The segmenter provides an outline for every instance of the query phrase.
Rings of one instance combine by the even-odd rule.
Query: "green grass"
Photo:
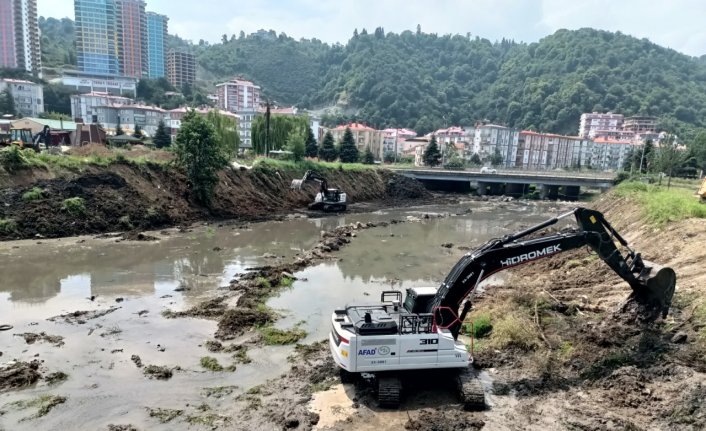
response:
[[[294,279],[286,276],[284,276],[280,279],[279,286],[279,287],[286,288],[288,288],[292,286],[293,285]]]
[[[271,284],[269,280],[267,278],[263,277],[257,277],[255,281],[255,283],[258,287],[266,289],[270,289],[271,288]]]
[[[69,198],[64,200],[62,204],[62,209],[70,214],[75,216],[82,215],[86,212],[85,200],[80,197]]]
[[[490,316],[486,314],[480,314],[472,319],[470,323],[464,324],[464,332],[468,334],[472,334],[475,339],[483,338],[488,336],[491,332],[493,328]]]
[[[154,417],[158,419],[160,423],[167,423],[179,416],[183,413],[183,410],[174,409],[156,408],[148,408],[149,416]]]
[[[616,187],[616,193],[620,196],[635,198],[641,206],[648,222],[660,227],[669,223],[689,218],[706,218],[706,205],[701,203],[695,194],[696,188],[692,190],[674,187],[668,190],[665,186],[659,186],[651,185],[640,182],[623,182]]]
[[[44,190],[39,187],[33,187],[32,189],[24,193],[23,193],[22,197],[23,201],[28,202],[38,200],[42,197]]]
[[[305,160],[300,162],[289,161],[264,158],[260,158],[255,161],[253,165],[254,169],[262,170],[285,169],[300,171],[313,170],[321,171],[330,170],[357,171],[362,171],[366,170],[377,169],[376,165],[367,165],[360,163],[351,163],[329,162]]]
[[[33,416],[22,419],[25,420],[42,417],[49,413],[54,407],[65,402],[67,398],[62,396],[52,395],[42,395],[33,399],[14,402],[10,405],[22,410],[30,408],[37,408],[37,412]]]
[[[265,326],[260,329],[265,345],[286,345],[295,343],[307,336],[307,332],[297,327],[287,330],[283,330],[270,326]]]
[[[0,218],[0,234],[11,234],[17,231],[17,225],[14,219],[6,218]]]
[[[123,229],[127,229],[128,230],[133,228],[133,224],[131,222],[130,216],[128,215],[124,215],[119,218],[118,221],[119,226]]]
[[[200,360],[200,364],[202,367],[211,371],[222,371],[224,370],[223,366],[219,363],[217,359],[213,357],[205,356],[207,357],[202,357]]]

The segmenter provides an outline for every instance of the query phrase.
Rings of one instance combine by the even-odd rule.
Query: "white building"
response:
[[[514,167],[516,161],[519,136],[519,131],[507,127],[496,125],[478,123],[475,128],[473,143],[471,147],[471,154],[478,154],[483,162],[487,165],[498,150],[502,157],[502,167]]]
[[[624,118],[623,114],[615,114],[610,112],[606,113],[600,113],[595,112],[591,113],[585,113],[581,115],[578,136],[585,138],[596,136],[597,132],[617,131],[622,130],[623,126]]]
[[[630,141],[613,140],[602,138],[598,138],[593,141],[590,153],[590,165],[593,169],[606,170],[618,170],[622,168],[627,158],[630,157],[631,151],[634,146]]]
[[[517,156],[515,163],[515,167],[532,170],[547,170],[559,168],[582,167],[588,166],[590,159],[590,153],[593,141],[576,136],[568,136],[528,131],[522,131],[519,136]]]
[[[49,82],[56,84],[61,84],[82,92],[101,92],[110,93],[115,95],[135,97],[136,93],[137,79],[128,77],[113,77],[107,78],[78,73],[66,74],[58,78],[53,79]]]
[[[23,116],[30,117],[35,117],[44,112],[44,106],[43,87],[39,84],[24,80],[6,79],[0,79],[0,93],[9,88],[14,100],[15,110]]]
[[[402,154],[405,148],[404,142],[417,136],[416,132],[412,130],[402,128],[402,129],[389,128],[383,130],[383,156],[387,153],[393,153],[396,151],[398,156]]]
[[[70,96],[71,104],[71,114],[73,119],[81,119],[85,124],[89,124],[99,122],[97,107],[123,106],[136,104],[134,100],[126,97],[117,96],[104,92],[91,92],[84,94]]]
[[[260,105],[260,87],[249,81],[237,78],[228,82],[217,84],[218,107],[219,109],[236,113],[243,111],[257,110]]]

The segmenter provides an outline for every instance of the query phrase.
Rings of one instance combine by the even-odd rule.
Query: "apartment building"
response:
[[[37,0],[0,0],[0,67],[15,68],[26,70],[36,76],[41,77],[41,55],[39,31],[37,18]]]
[[[506,127],[492,124],[478,123],[475,127],[473,141],[470,149],[470,153],[479,155],[483,163],[488,164],[497,151],[502,157],[502,167],[514,167],[516,162],[519,136],[519,131]]]
[[[118,50],[120,70],[121,75],[130,77],[139,78],[147,76],[148,70],[147,23],[147,19],[145,9],[145,2],[142,0],[115,0],[116,8],[116,32],[118,43]]]
[[[592,143],[590,139],[573,136],[568,136],[528,131],[521,131],[519,135],[515,167],[531,170],[549,170],[559,168],[582,167],[588,166],[590,162],[590,154]]]
[[[614,131],[621,130],[623,127],[624,116],[621,114],[615,114],[611,112],[605,113],[592,112],[594,113],[585,113],[581,115],[578,136],[585,138],[594,137],[591,135],[599,131]]]
[[[335,128],[328,130],[332,135],[336,144],[341,142],[345,133],[346,129],[350,129],[359,152],[363,152],[368,148],[370,149],[376,159],[381,160],[383,156],[382,150],[383,152],[384,132],[381,130],[377,130],[361,123],[348,123],[350,124],[340,125]]]
[[[147,26],[147,76],[152,79],[166,77],[167,75],[167,57],[166,42],[168,31],[168,17],[152,12],[146,12]]]
[[[115,76],[120,73],[119,58],[119,43],[117,35],[117,8],[115,0],[74,0],[76,49],[77,53],[77,64],[80,71],[90,74],[105,76]]]
[[[397,153],[398,156],[402,154],[405,148],[404,142],[417,136],[417,133],[413,130],[403,128],[399,129],[391,128],[383,130],[383,156],[388,153]]]
[[[121,105],[107,105],[95,107],[95,111],[99,122],[107,132],[115,132],[119,123],[125,133],[130,133],[134,132],[136,125],[139,125],[144,134],[148,136],[154,136],[160,120],[165,121],[165,126],[168,120],[164,110],[158,107],[135,104]]]
[[[222,83],[217,85],[218,105],[219,109],[237,113],[246,110],[258,110],[260,103],[260,87],[254,84],[253,82],[238,78],[236,78],[228,82]]]
[[[590,165],[593,169],[606,170],[617,170],[622,169],[626,160],[630,155],[634,146],[630,141],[614,140],[603,138],[596,138],[593,142],[590,151]]]
[[[177,88],[180,89],[186,84],[192,84],[196,78],[196,64],[195,57],[193,54],[171,50],[168,54],[167,59],[167,73],[169,82]]]
[[[0,92],[4,92],[8,87],[14,99],[15,110],[20,114],[26,117],[35,117],[44,112],[44,104],[43,89],[42,85],[30,81],[10,79],[0,79]]]
[[[71,104],[71,110],[72,118],[79,120],[86,124],[96,123],[99,122],[99,117],[98,108],[108,106],[124,106],[136,104],[134,100],[126,97],[118,96],[105,92],[91,92],[83,94],[70,96]]]
[[[623,129],[628,132],[632,132],[637,134],[650,133],[655,133],[657,129],[657,118],[650,116],[632,116],[624,119]]]

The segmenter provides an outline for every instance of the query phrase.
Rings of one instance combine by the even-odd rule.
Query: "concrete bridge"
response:
[[[561,195],[563,199],[572,200],[578,198],[581,187],[597,188],[604,192],[613,186],[614,175],[610,173],[579,173],[563,171],[541,171],[499,170],[495,173],[482,173],[478,170],[461,170],[427,169],[401,169],[397,171],[401,174],[421,181],[431,185],[453,185],[453,183],[463,183],[469,187],[475,187],[479,195],[498,195],[502,194],[518,197],[529,193],[532,185],[539,190],[540,198],[556,199]]]

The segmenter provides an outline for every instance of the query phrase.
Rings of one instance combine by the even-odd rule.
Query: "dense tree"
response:
[[[471,156],[470,163],[475,166],[480,166],[482,163],[482,161],[478,153],[475,153]]]
[[[141,126],[139,124],[135,124],[135,127],[132,135],[134,138],[141,139],[144,137]]]
[[[428,166],[433,167],[438,166],[441,162],[441,154],[437,144],[437,141],[435,135],[432,135],[431,141],[427,146],[424,152],[423,156],[424,164]]]
[[[16,116],[17,112],[15,106],[14,98],[11,91],[9,85],[0,95],[0,115],[7,115]]]
[[[58,120],[71,121],[71,119],[70,115],[69,115],[62,113],[50,111],[46,111],[44,112],[39,114],[38,117],[41,118],[45,119]]]
[[[186,170],[190,187],[197,201],[205,205],[210,206],[215,187],[218,182],[217,172],[227,165],[228,161],[219,143],[213,126],[202,116],[191,110],[183,117],[181,127],[176,137],[175,144],[176,164]]]
[[[357,163],[359,160],[359,152],[357,147],[351,130],[347,127],[345,131],[342,139],[340,143],[339,156],[341,162],[346,163]]]
[[[171,146],[171,139],[169,134],[167,131],[163,120],[160,120],[158,124],[157,129],[153,138],[153,142],[156,148],[165,148]]]
[[[272,150],[282,150],[286,145],[291,131],[296,128],[304,130],[308,127],[308,120],[306,117],[298,116],[272,115],[270,119],[269,143],[267,139],[268,135],[266,128],[266,121],[265,116],[257,116],[253,122],[251,128],[251,136],[254,151],[258,154],[264,154]]]
[[[71,116],[71,100],[69,96],[80,93],[76,89],[60,84],[46,84],[43,89],[44,101],[44,106],[45,110],[51,111]]]
[[[687,154],[684,150],[679,148],[677,140],[674,135],[667,135],[666,137],[660,140],[660,145],[655,155],[654,159],[656,170],[667,175],[668,177],[668,182],[667,187],[670,188],[672,176],[685,160]],[[661,185],[662,175],[660,175],[660,183]]]
[[[335,146],[333,137],[330,132],[326,132],[321,146],[319,152],[319,157],[323,160],[329,162],[335,161],[338,157],[338,153]]]
[[[319,150],[317,142],[312,129],[309,125],[307,128],[306,149],[305,153],[306,157],[310,157],[313,158],[318,156],[318,152]]]
[[[237,123],[236,119],[222,114],[215,110],[212,110],[207,114],[206,119],[209,124],[213,127],[215,135],[216,142],[221,152],[223,158],[229,161],[237,154],[240,143],[240,139],[237,127]]]
[[[287,150],[292,153],[292,157],[294,161],[301,161],[305,155],[306,149],[306,140],[304,131],[300,128],[297,127],[292,129],[289,133],[287,141]]]
[[[281,33],[254,34],[211,46],[205,41],[194,44],[172,35],[167,38],[168,47],[196,54],[200,69],[215,80],[229,79],[236,75],[255,80],[271,97],[281,103],[309,107],[337,106],[344,112],[377,127],[394,126],[410,127],[422,133],[430,132],[448,123],[468,125],[481,118],[515,127],[562,133],[576,133],[580,113],[609,110],[627,115],[644,114],[667,118],[678,130],[664,129],[688,143],[698,134],[690,127],[706,127],[706,62],[625,34],[590,29],[560,30],[536,43],[526,44],[504,39],[494,42],[479,37],[427,34],[417,27],[416,32],[387,33],[380,27],[371,35],[366,31],[356,32],[346,44],[327,45],[317,39],[296,40]],[[45,65],[58,66],[71,57],[75,60],[71,20],[41,19],[43,38],[52,43],[42,43]],[[164,96],[165,88],[145,99],[162,106],[177,102]]]
[[[375,160],[374,156],[370,148],[366,146],[366,149],[363,155],[362,159],[362,163],[370,165],[374,164]]]
[[[497,167],[503,164],[504,159],[499,149],[495,147],[494,154],[490,157],[490,162],[492,166]]]

